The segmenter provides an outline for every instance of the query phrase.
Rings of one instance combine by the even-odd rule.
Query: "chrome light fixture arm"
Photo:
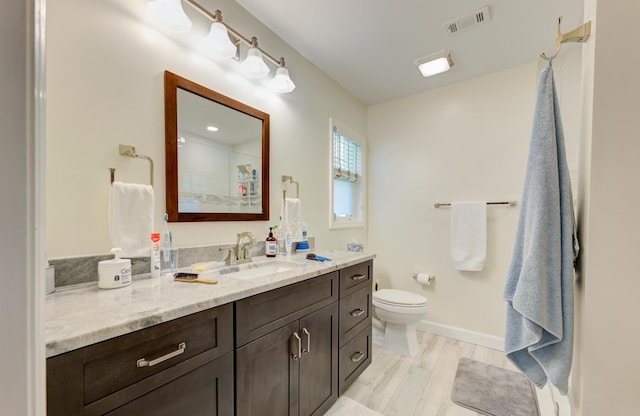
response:
[[[249,47],[256,47],[263,55],[265,57],[274,64],[280,66],[284,66],[284,58],[276,59],[264,50],[258,46],[257,38],[255,36],[250,39],[244,36],[224,22],[222,18],[222,12],[218,9],[213,13],[210,12],[200,4],[193,0],[184,0],[184,1],[213,22],[217,22],[221,23],[226,27],[228,31],[235,39],[232,39],[233,43],[237,45],[240,41]]]

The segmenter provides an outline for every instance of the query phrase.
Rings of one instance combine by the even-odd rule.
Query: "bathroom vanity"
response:
[[[170,276],[135,281],[130,287],[109,291],[89,287],[60,291],[47,298],[46,322],[48,415],[170,415],[179,414],[204,415],[323,415],[371,361],[371,300],[373,256],[360,253],[325,252],[334,261],[321,263],[294,256],[295,267],[277,266],[278,272],[248,279],[221,275],[217,285],[173,282]],[[102,320],[96,317],[109,312]],[[81,306],[90,308],[82,313]]]

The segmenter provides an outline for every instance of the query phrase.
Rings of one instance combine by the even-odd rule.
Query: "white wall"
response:
[[[586,73],[588,82],[584,88],[593,98],[592,112],[586,106],[585,117],[581,179],[587,191],[580,202],[582,252],[580,260],[580,283],[578,287],[580,337],[576,341],[577,364],[574,368],[572,395],[575,416],[636,415],[640,406],[639,385],[637,376],[640,372],[638,317],[638,296],[640,284],[634,261],[638,255],[638,236],[640,232],[640,189],[637,182],[640,177],[638,126],[640,80],[636,74],[640,64],[640,53],[637,46],[640,39],[634,17],[640,13],[640,4],[623,0],[598,1],[590,0],[585,2],[586,17],[594,22],[594,33],[585,50]]]
[[[450,208],[435,209],[432,203],[461,200],[520,200],[529,145],[538,73],[546,64],[540,61],[495,73],[429,92],[371,106],[368,114],[370,186],[369,247],[378,254],[374,271],[382,286],[408,290],[427,296],[429,303],[428,321],[503,338],[505,306],[502,296],[504,281],[511,257],[518,216],[518,207],[488,207],[488,240],[486,264],[481,272],[460,272],[453,269],[450,258]],[[577,177],[580,81],[580,53],[565,53],[554,62],[555,75],[565,130],[569,163],[573,176]],[[435,284],[427,287],[420,286],[411,277],[416,271],[436,274]]]
[[[107,228],[107,206],[109,187],[109,167],[117,167],[116,178],[126,182],[149,183],[147,161],[118,156],[118,143],[133,144],[138,153],[151,156],[155,162],[155,221],[158,228],[165,209],[164,162],[163,71],[168,70],[270,114],[271,118],[271,141],[270,222],[172,223],[177,247],[234,242],[236,232],[251,231],[260,239],[266,238],[269,225],[277,224],[282,194],[281,175],[290,175],[299,182],[304,216],[311,236],[316,236],[318,245],[329,248],[341,248],[353,237],[366,242],[366,229],[328,231],[329,209],[329,117],[336,117],[360,133],[366,134],[366,108],[231,0],[205,0],[200,3],[210,10],[221,9],[226,22],[246,36],[257,35],[261,47],[276,57],[284,56],[297,89],[291,94],[279,95],[266,90],[261,84],[237,75],[237,61],[217,62],[204,58],[189,47],[205,34],[209,26],[206,20],[186,5],[185,10],[193,17],[194,27],[191,34],[166,36],[152,29],[144,20],[145,1],[115,0],[93,1],[60,0],[48,3],[48,155],[48,188],[47,207],[48,229],[48,256],[59,257],[108,253],[110,246]]]

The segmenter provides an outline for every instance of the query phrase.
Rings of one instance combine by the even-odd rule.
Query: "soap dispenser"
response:
[[[112,289],[127,286],[131,284],[131,259],[122,259],[118,256],[121,250],[120,248],[114,248],[110,250],[114,254],[115,258],[111,260],[106,260],[98,262],[98,272],[99,276],[98,287],[101,289]]]
[[[273,227],[270,227],[270,229],[267,239],[266,237],[265,247],[265,251],[266,257],[276,257],[277,251],[277,241],[275,237],[273,235]]]

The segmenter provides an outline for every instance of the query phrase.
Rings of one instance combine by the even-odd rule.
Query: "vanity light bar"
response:
[[[213,22],[210,32],[206,39],[215,42],[214,38],[219,41],[215,43],[219,49],[218,58],[233,58],[239,61],[239,46],[241,42],[249,47],[246,57],[242,64],[243,70],[249,77],[261,78],[269,75],[270,69],[264,62],[263,57],[277,66],[276,73],[273,79],[269,82],[269,86],[275,91],[281,93],[289,93],[295,89],[295,85],[290,78],[289,73],[285,66],[285,61],[284,57],[277,59],[258,46],[258,41],[255,36],[250,39],[244,36],[223,21],[221,10],[216,10],[213,14],[195,0],[183,0],[189,5],[205,17]],[[191,22],[181,6],[181,0],[149,0],[149,11],[166,26],[175,20],[179,22],[179,29],[175,23],[173,30],[180,32],[189,31],[191,27]],[[233,50],[235,45],[235,55]]]
[[[249,39],[241,34],[236,30],[231,27],[225,22],[222,19],[222,14],[220,10],[217,10],[213,13],[210,12],[194,0],[183,0],[203,15],[212,21],[221,23],[226,27],[228,32],[238,39],[232,39],[233,43],[237,45],[240,41],[250,47],[254,46],[271,62],[276,65],[280,65],[281,61],[284,61],[284,58],[276,59],[260,47],[254,45],[258,40],[254,41],[255,37]]]

